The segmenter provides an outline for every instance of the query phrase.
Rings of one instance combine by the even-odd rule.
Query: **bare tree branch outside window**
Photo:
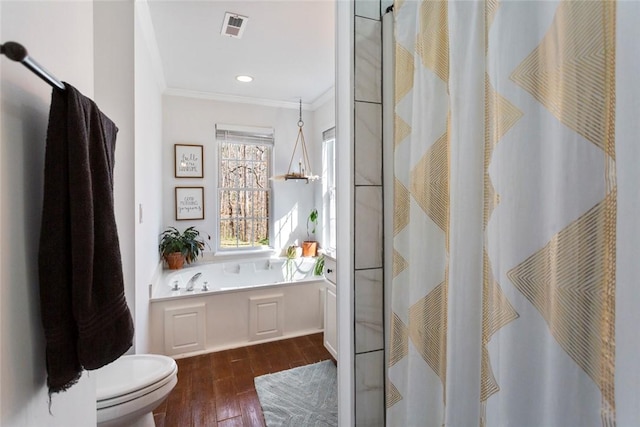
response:
[[[220,245],[221,249],[230,248],[258,247],[269,244],[269,212],[270,190],[268,183],[268,179],[271,150],[270,146],[224,141],[219,143],[219,227]]]

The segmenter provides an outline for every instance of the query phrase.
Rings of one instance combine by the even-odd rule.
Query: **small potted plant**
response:
[[[287,276],[285,279],[290,282],[293,278],[293,273],[294,259],[298,257],[298,248],[294,245],[292,245],[287,248],[286,253],[286,268]]]
[[[318,211],[314,207],[311,211],[307,219],[307,240],[302,243],[302,255],[305,257],[311,257],[316,256],[318,247],[318,243],[315,239],[315,235],[316,229],[318,222]],[[314,240],[310,239],[313,234]]]
[[[324,273],[324,269],[325,261],[324,254],[320,255],[316,259],[313,270],[313,274],[316,276],[322,276]]]
[[[170,269],[181,269],[185,261],[189,264],[195,261],[200,255],[204,248],[205,244],[203,240],[199,239],[200,232],[194,228],[196,227],[190,226],[182,233],[174,227],[168,227],[160,236],[159,250],[160,254],[167,263]]]

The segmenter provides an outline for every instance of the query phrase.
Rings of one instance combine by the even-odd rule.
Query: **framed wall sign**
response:
[[[175,158],[175,178],[203,178],[203,145],[197,145],[175,144],[174,146]]]
[[[175,204],[176,220],[195,220],[204,219],[204,187],[175,187]]]

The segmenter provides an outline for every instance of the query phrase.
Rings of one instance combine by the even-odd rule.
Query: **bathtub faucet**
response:
[[[196,273],[187,283],[186,287],[186,291],[193,291],[195,283],[201,275],[202,273],[198,272],[200,273]]]

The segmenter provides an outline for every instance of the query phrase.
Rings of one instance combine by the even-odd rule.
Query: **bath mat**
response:
[[[314,427],[337,426],[338,407],[337,400],[337,369],[331,360],[320,362],[254,378],[256,390],[262,407],[267,427],[279,427],[283,426],[300,427]]]

